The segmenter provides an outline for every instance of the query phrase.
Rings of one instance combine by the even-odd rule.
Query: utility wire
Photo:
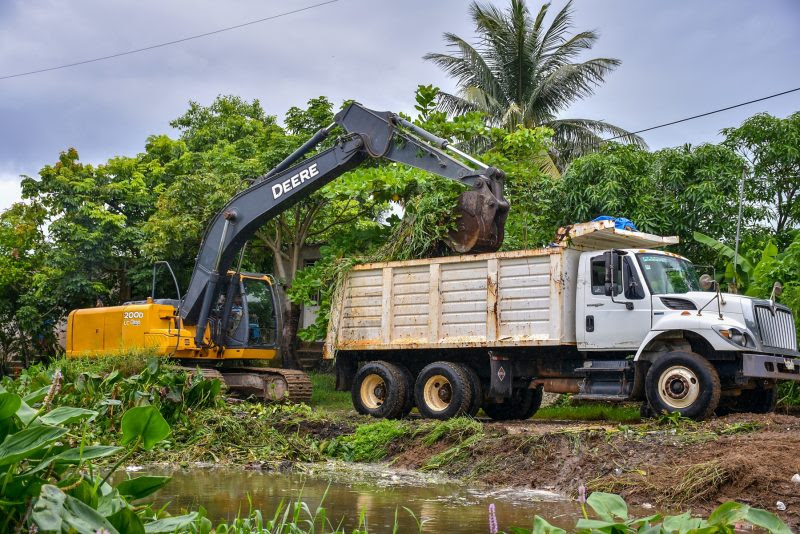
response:
[[[0,76],[0,80],[10,79],[78,66],[91,63],[103,61],[151,50],[185,42],[241,28],[294,14],[337,2],[340,0],[328,0],[319,3],[274,15],[219,29],[178,39],[149,46],[85,60],[24,72]]]
[[[634,135],[673,125],[733,109],[773,98],[795,92],[800,91],[800,87],[792,89],[738,104],[700,114],[688,117],[651,127],[605,139],[601,141],[610,141],[630,135]]]

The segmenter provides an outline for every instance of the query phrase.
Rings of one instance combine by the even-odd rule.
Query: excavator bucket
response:
[[[494,168],[489,168],[484,175],[479,176],[473,189],[460,194],[456,214],[456,228],[449,233],[448,244],[454,251],[461,253],[493,252],[498,250],[502,244],[504,236],[504,229],[510,205],[503,195],[504,172]]]

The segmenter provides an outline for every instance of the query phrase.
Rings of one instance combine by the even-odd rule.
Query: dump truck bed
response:
[[[559,230],[556,243],[548,248],[359,265],[351,271],[332,309],[324,356],[331,359],[337,350],[349,351],[475,347],[495,348],[546,345],[575,345],[575,297],[578,261],[581,251],[618,247],[656,248],[676,243],[678,239],[618,229],[611,220],[572,225]]]
[[[574,312],[575,282],[568,273],[575,273],[579,253],[561,246],[542,249],[360,265],[352,270],[337,305],[334,309],[326,345],[328,350],[363,350],[474,347],[495,347],[575,343]]]

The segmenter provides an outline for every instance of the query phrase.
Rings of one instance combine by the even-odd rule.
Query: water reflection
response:
[[[425,521],[423,532],[475,533],[488,531],[488,504],[495,503],[500,530],[515,526],[531,527],[534,514],[542,515],[558,526],[572,527],[579,511],[575,503],[558,499],[552,495],[521,491],[483,491],[448,483],[427,483],[395,476],[366,476],[367,480],[348,480],[339,475],[326,474],[306,475],[237,470],[197,469],[172,471],[148,469],[149,474],[172,474],[173,480],[154,497],[159,504],[170,502],[168,509],[174,513],[204,505],[212,521],[233,520],[239,513],[246,516],[251,504],[266,517],[271,516],[281,501],[294,500],[300,495],[312,511],[320,505],[323,497],[328,518],[336,525],[340,523],[349,529],[357,525],[361,510],[365,512],[370,532],[390,532],[396,513],[402,532],[415,532],[417,520]],[[415,519],[404,507],[414,513]]]

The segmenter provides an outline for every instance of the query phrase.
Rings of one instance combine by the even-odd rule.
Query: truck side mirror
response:
[[[607,251],[604,253],[605,271],[605,276],[604,283],[605,295],[613,297],[615,281],[614,278],[614,267],[618,260],[618,254],[614,251]]]
[[[699,284],[700,288],[704,291],[712,290],[716,288],[716,281],[708,274],[703,274],[699,280]]]

